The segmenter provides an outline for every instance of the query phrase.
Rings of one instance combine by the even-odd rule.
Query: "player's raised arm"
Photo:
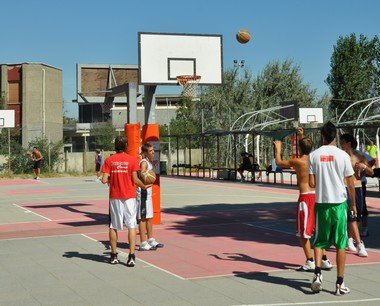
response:
[[[276,140],[272,143],[274,143],[275,155],[275,161],[277,166],[284,168],[290,168],[292,167],[292,163],[291,160],[282,160],[281,153],[282,148],[282,144],[280,140]]]

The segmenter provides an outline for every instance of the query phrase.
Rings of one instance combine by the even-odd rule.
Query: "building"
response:
[[[62,82],[62,70],[42,63],[21,63],[17,64],[0,64],[0,89],[6,101],[6,108],[15,110],[15,127],[21,130],[22,146],[27,148],[30,142],[37,138],[47,138],[53,142],[61,141],[63,137],[63,128],[62,115],[63,111]]]

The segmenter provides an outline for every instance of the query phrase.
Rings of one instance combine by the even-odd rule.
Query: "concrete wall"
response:
[[[27,147],[29,142],[37,138],[41,138],[45,137],[49,139],[53,142],[57,142],[63,139],[62,106],[63,101],[62,92],[62,71],[52,67],[41,64],[33,64],[27,63],[22,65],[22,142],[23,147]],[[43,91],[45,91],[45,103],[43,106]],[[45,83],[43,79],[43,71],[45,71]]]
[[[76,173],[89,172],[95,172],[95,161],[94,163],[95,156],[95,152],[71,152],[73,153],[67,152],[62,156],[63,161],[61,165],[57,169],[58,172],[72,172]],[[180,149],[179,154],[179,159],[177,163],[177,153],[171,155],[171,159],[169,162],[169,156],[162,154],[160,160],[166,162],[169,170],[173,164],[189,164],[189,152],[187,149],[186,152]],[[191,164],[201,164],[202,160],[201,149],[192,149],[191,154]],[[103,162],[114,151],[102,151],[103,158]]]

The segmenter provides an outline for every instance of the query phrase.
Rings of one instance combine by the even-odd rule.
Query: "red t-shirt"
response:
[[[110,175],[109,198],[112,199],[125,199],[136,198],[136,188],[133,183],[132,173],[140,170],[138,162],[136,158],[123,152],[124,153],[116,153],[106,159],[103,166],[102,171]]]

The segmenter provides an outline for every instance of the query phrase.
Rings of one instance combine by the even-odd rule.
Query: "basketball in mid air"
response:
[[[251,36],[248,30],[244,29],[242,29],[236,34],[236,38],[239,43],[244,44],[250,41],[251,37]]]
[[[141,179],[143,183],[147,185],[149,184],[153,184],[156,180],[156,175],[154,171],[153,170],[149,170],[141,173]]]

